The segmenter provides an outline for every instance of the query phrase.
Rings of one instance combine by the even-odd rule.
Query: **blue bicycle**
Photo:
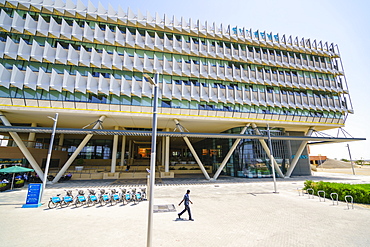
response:
[[[85,194],[83,190],[78,190],[77,188],[78,194],[76,197],[75,202],[75,206],[78,207],[83,206],[81,205],[86,205],[87,203],[87,202],[86,198],[84,194]]]
[[[98,203],[100,203],[99,199],[96,195],[96,192],[92,189],[88,189],[89,193],[89,195],[87,197],[87,205],[90,206],[94,206]]]
[[[110,203],[111,199],[108,193],[108,191],[107,193],[104,189],[100,189],[100,194],[99,199],[101,206],[105,206],[106,204]]]

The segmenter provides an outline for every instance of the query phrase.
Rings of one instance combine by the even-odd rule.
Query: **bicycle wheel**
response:
[[[101,206],[105,206],[107,203],[102,197],[100,200],[100,202]]]
[[[48,204],[49,209],[52,209],[57,207],[57,204],[50,200]]]
[[[88,198],[87,202],[87,206],[89,206],[89,207],[94,205],[94,202],[90,200],[92,199]]]
[[[76,198],[75,205],[75,207],[81,207],[82,205],[82,203],[80,202],[81,201]]]
[[[114,200],[112,197],[110,200],[112,206],[116,205],[117,204],[117,200]]]

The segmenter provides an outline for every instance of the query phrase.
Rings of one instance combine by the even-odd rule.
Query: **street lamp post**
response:
[[[159,73],[155,73],[154,80],[148,75],[144,73],[144,77],[148,80],[148,82],[154,86],[153,110],[152,125],[152,130],[151,153],[150,163],[149,180],[149,198],[148,217],[147,240],[147,247],[152,247],[152,239],[153,217],[153,204],[154,198],[153,194],[155,183],[155,172],[156,152],[156,148],[157,126],[157,119],[158,97],[158,91]]]
[[[269,124],[267,124],[268,141],[269,145],[270,153],[270,161],[272,169],[272,172],[274,184],[274,193],[277,193],[276,182],[275,169],[273,159],[273,154],[271,138],[270,129]]]
[[[350,144],[345,145],[347,146],[349,154],[351,166],[352,167],[353,175],[355,175],[355,172],[353,164],[350,150],[349,145]]]
[[[48,173],[50,163],[51,159],[51,156],[53,145],[55,134],[58,118],[58,113],[56,113],[54,118],[47,116],[54,121],[53,130],[52,128],[52,133],[49,146],[46,163],[44,175],[43,184],[42,193],[41,198],[42,198],[46,185]]]

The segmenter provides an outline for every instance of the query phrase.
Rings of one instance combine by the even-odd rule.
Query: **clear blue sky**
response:
[[[370,106],[370,84],[369,77],[365,75],[370,71],[370,51],[368,43],[370,39],[370,1],[364,0],[354,0],[350,1],[338,0],[312,0],[308,1],[298,0],[261,0],[255,1],[249,0],[194,0],[180,1],[158,0],[146,0],[124,1],[113,0],[109,1],[101,1],[107,10],[109,2],[116,10],[119,4],[126,11],[129,6],[136,14],[138,9],[145,15],[148,10],[152,16],[156,13],[179,17],[190,18],[197,20],[220,23],[226,25],[230,24],[234,26],[263,30],[270,32],[326,41],[338,44],[340,51],[344,68],[355,113],[348,116],[345,129],[354,137],[366,137],[367,141],[349,143],[351,148],[352,158],[357,159],[363,158],[370,159],[370,116],[369,112]],[[311,148],[311,155],[319,154],[338,159],[349,158],[345,142],[340,144],[320,145]],[[98,0],[91,1],[97,8]],[[326,132],[335,136],[337,131]],[[88,0],[82,0],[87,6]]]

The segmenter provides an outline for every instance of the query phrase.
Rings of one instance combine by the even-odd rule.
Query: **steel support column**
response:
[[[126,140],[126,136],[124,136],[126,135],[122,136],[122,142],[121,151],[121,155],[120,166],[124,166],[125,162],[125,152]]]
[[[28,141],[27,146],[29,148],[31,148],[35,146],[34,143],[36,135],[36,133],[29,133]],[[31,123],[31,127],[37,127],[37,123]]]
[[[111,173],[115,173],[117,161],[118,142],[118,135],[114,135],[113,138],[113,147],[112,152],[111,169]],[[118,126],[115,126],[115,130],[118,130]]]
[[[284,176],[284,175],[280,169],[280,168],[277,163],[275,159],[271,154],[270,150],[264,139],[259,139],[260,142],[268,157],[272,157],[272,162],[271,162],[274,166],[276,171],[282,179]],[[261,134],[257,127],[255,123],[252,123],[252,127],[256,132],[257,135],[261,135]]]
[[[287,171],[286,176],[288,178],[290,177],[303,151],[307,144],[307,141],[302,141],[302,142],[297,151],[290,165],[290,166]],[[306,135],[307,136],[311,136],[314,130],[314,127],[310,127]]]
[[[64,134],[60,134],[59,136],[58,149],[60,152],[62,149],[62,148],[64,141]]]
[[[216,180],[225,166],[232,154],[241,140],[242,139],[236,139],[234,142],[234,143],[229,151],[222,162],[220,166],[214,175],[212,179],[212,180]],[[244,134],[247,129],[248,128],[250,124],[247,124],[242,130],[240,133],[240,134]]]
[[[39,178],[43,180],[44,176],[44,174],[40,167],[36,161],[33,156],[27,148],[19,136],[16,132],[9,132],[10,135],[21,151],[30,164],[32,168],[33,168],[39,177]],[[2,112],[0,112],[0,118],[4,125],[7,126],[12,126],[8,120]]]
[[[183,138],[190,150],[192,154],[200,168],[207,180],[210,180],[210,177],[203,165],[197,154],[189,140],[188,137],[183,137]],[[182,127],[177,119],[174,119],[175,122],[177,127],[178,127],[181,132],[185,132],[184,131],[183,127]]]
[[[75,159],[91,138],[94,135],[92,134],[88,134],[83,140],[78,147],[64,165],[55,177],[53,181],[51,182],[55,183],[58,182],[62,175],[64,174]],[[96,129],[101,126],[101,122],[103,122],[106,117],[105,116],[101,116],[94,126],[93,129]]]
[[[169,172],[169,165],[170,161],[169,163],[170,153],[170,138],[171,137],[167,136],[165,138],[165,152],[164,150],[165,157],[164,155],[165,159],[164,168],[165,168],[165,172]],[[167,127],[166,131],[169,132],[169,130]]]

